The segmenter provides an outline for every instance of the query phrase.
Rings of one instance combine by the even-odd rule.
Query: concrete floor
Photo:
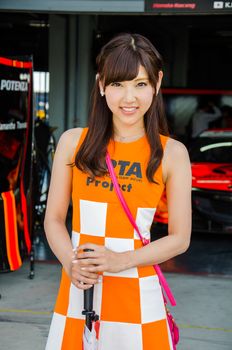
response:
[[[35,266],[35,276],[34,280],[28,279],[29,270],[29,266],[28,262],[24,262],[22,268],[17,271],[10,273],[4,273],[0,274],[0,292],[2,296],[0,300],[0,350],[44,350],[53,308],[58,289],[60,274],[60,267],[57,263],[37,262]],[[181,339],[177,350],[232,350],[232,319],[231,315],[232,305],[231,290],[232,292],[232,276],[206,275],[202,276],[196,275],[176,273],[167,273],[165,274],[176,297],[177,301],[177,307],[171,309],[180,328],[180,335]]]

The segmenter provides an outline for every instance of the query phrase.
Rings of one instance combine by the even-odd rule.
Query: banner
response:
[[[232,13],[232,1],[228,1],[224,0],[220,1],[208,0],[181,0],[177,1],[171,0],[145,0],[145,12],[151,12],[159,14],[190,14],[228,14]]]
[[[6,58],[0,57],[0,271],[15,270],[20,267],[24,256],[29,254],[31,247],[31,242],[29,228],[28,202],[27,199],[30,186],[31,166],[32,133],[33,129],[32,108],[32,61],[28,61],[14,60]]]

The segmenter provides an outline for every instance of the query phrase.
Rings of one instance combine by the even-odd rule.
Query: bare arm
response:
[[[57,146],[53,164],[52,173],[47,204],[44,226],[47,239],[52,250],[70,277],[70,275],[72,258],[73,254],[71,241],[65,224],[68,207],[70,202],[72,182],[72,168],[66,164],[71,164],[71,160],[75,150],[75,146],[77,143],[81,133],[81,129],[71,129],[62,135]]]
[[[168,236],[161,238],[134,252],[135,257],[135,261],[133,264],[135,266],[160,263],[180,254],[186,251],[190,244],[191,228],[191,186],[192,182],[191,169],[188,153],[184,145],[177,141],[173,140],[169,140],[166,149],[165,156],[163,162],[163,171],[166,178],[166,188],[168,207]]]
[[[166,184],[166,189],[168,202],[169,222],[168,229],[169,235],[159,239],[142,248],[133,251],[129,251],[121,253],[116,253],[109,250],[104,247],[88,244],[81,246],[80,249],[89,248],[96,251],[87,253],[78,252],[78,258],[89,257],[89,259],[83,260],[83,266],[89,271],[105,271],[116,272],[137,266],[142,266],[160,263],[165,261],[186,251],[190,243],[191,227],[191,184],[192,180],[191,173],[191,167],[187,150],[184,145],[177,141],[170,139],[167,144],[165,149],[165,153],[163,161],[163,168],[164,180]],[[93,268],[88,268],[87,264],[96,264],[97,266]]]

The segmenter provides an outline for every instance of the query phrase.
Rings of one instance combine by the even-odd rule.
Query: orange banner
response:
[[[17,224],[16,205],[14,196],[13,191],[7,191],[9,192],[5,192],[1,193],[4,205],[5,232],[6,236],[6,241],[7,255],[11,271],[18,269],[22,264],[22,261],[20,256],[19,247],[18,235]]]

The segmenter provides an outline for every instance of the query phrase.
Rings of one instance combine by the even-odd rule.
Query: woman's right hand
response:
[[[74,285],[78,288],[84,290],[86,290],[90,288],[95,284],[99,282],[99,274],[90,272],[83,270],[82,269],[81,259],[76,259],[72,261],[71,272],[71,280]]]

